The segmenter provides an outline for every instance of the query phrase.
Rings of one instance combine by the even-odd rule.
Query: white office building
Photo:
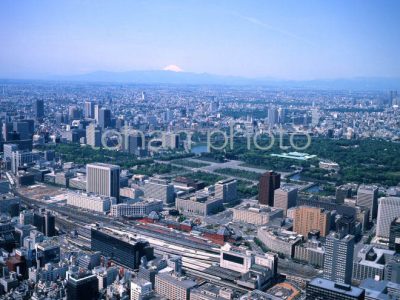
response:
[[[379,203],[376,232],[376,236],[383,238],[389,238],[390,229],[390,225],[392,221],[396,218],[400,216],[400,197],[383,197],[378,200],[378,204]]]
[[[114,197],[119,201],[120,179],[120,167],[116,165],[107,164],[103,163],[95,163],[91,164],[87,164],[86,169],[87,178],[86,187],[86,191],[89,193],[94,193],[103,196]]]
[[[67,196],[67,204],[73,206],[88,210],[94,211],[102,213],[106,213],[110,211],[112,205],[116,204],[116,198],[112,197],[102,196],[91,193],[77,192],[69,192]]]

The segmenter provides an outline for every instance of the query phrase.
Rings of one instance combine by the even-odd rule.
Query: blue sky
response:
[[[400,1],[370,0],[359,1],[345,0],[282,0],[278,1],[226,0],[148,0],[144,1],[124,0],[35,0],[28,1],[0,0],[0,77],[31,77],[50,74],[65,75],[85,73],[99,70],[116,71],[163,69],[167,65],[175,65],[187,72],[207,73],[253,77],[269,77],[285,79],[308,79],[364,77],[400,77]]]

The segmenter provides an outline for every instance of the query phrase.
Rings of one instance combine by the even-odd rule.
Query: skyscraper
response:
[[[390,229],[390,225],[392,221],[396,218],[400,216],[400,197],[383,197],[378,200],[379,203],[376,232],[376,235],[382,238],[389,238]]]
[[[101,108],[99,112],[99,118],[98,123],[101,128],[104,129],[108,127],[110,127],[111,123],[111,112],[110,110],[105,108]]]
[[[92,192],[99,195],[105,196],[114,197],[118,200],[119,199],[120,177],[120,167],[116,165],[107,164],[103,163],[95,163],[91,164],[87,164],[86,169],[87,175],[87,179],[86,188],[87,192]]]
[[[93,300],[98,299],[98,280],[96,275],[89,272],[84,273],[82,272],[76,272],[72,274],[68,274],[68,278],[66,288],[67,295],[67,299],[72,300]]]
[[[88,118],[94,118],[94,106],[93,102],[89,101],[86,101],[85,104],[85,117]]]
[[[271,127],[278,123],[278,110],[274,107],[270,107],[268,110],[268,123]]]
[[[369,208],[371,212],[370,218],[374,220],[377,216],[378,202],[378,188],[377,186],[367,185],[360,185],[357,192],[357,205],[360,206]]]
[[[272,171],[268,171],[261,176],[259,183],[259,192],[258,199],[259,203],[265,205],[274,206],[274,191],[280,187],[280,174]]]
[[[337,283],[351,284],[353,262],[354,246],[354,236],[348,235],[342,237],[337,233],[332,233],[327,236],[326,241],[325,249],[324,268],[323,278],[333,281]]]
[[[398,253],[400,253],[400,217],[398,217],[393,220],[390,225],[389,242],[389,248],[390,250],[394,250]]]
[[[100,104],[96,104],[95,106],[94,104],[94,117],[97,123],[99,122],[99,117],[101,106]]]
[[[284,211],[285,216],[286,214],[287,210],[292,207],[296,206],[297,200],[298,189],[294,186],[289,185],[285,185],[274,191],[274,207],[283,209]]]
[[[93,123],[90,123],[86,128],[86,144],[91,146],[94,147],[101,147],[101,140],[102,132],[101,127],[100,127]]]
[[[34,108],[33,106],[34,114],[36,119],[40,119],[44,117],[44,104],[43,100],[39,99],[37,99],[34,103]]]

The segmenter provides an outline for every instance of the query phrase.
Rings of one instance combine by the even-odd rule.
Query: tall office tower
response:
[[[398,284],[400,284],[400,256],[399,254],[395,254],[387,259],[385,263],[385,270],[384,274],[385,280]]]
[[[99,296],[98,295],[98,279],[96,275],[89,272],[76,272],[67,275],[67,279],[66,292],[68,300],[97,300]]]
[[[311,122],[312,126],[317,126],[320,120],[320,113],[318,109],[315,108],[311,110]]]
[[[49,237],[55,236],[56,233],[55,228],[55,216],[53,215],[48,211],[44,212],[43,211],[39,212],[35,212],[34,215],[33,225],[41,232],[45,235]]]
[[[38,120],[43,118],[44,116],[44,101],[40,99],[37,99],[34,103],[33,109],[35,118]]]
[[[6,160],[11,160],[12,158],[12,152],[14,152],[18,150],[18,146],[15,144],[4,144],[3,149],[3,159]]]
[[[175,201],[175,196],[174,189],[173,185],[168,182],[167,180],[158,178],[149,178],[151,179],[147,182],[146,182],[143,188],[144,193],[145,197],[149,198],[153,198],[158,200],[162,200],[165,204],[173,204]]]
[[[314,230],[318,230],[321,236],[325,237],[329,233],[331,213],[320,208],[305,206],[301,206],[296,208],[294,213],[293,228],[294,231],[307,237],[309,233]]]
[[[123,151],[136,155],[141,155],[141,149],[142,151],[145,149],[144,140],[144,136],[143,136],[139,134],[123,134],[122,139],[122,147]]]
[[[94,105],[92,101],[86,101],[85,104],[85,117],[88,118],[94,118]]]
[[[99,112],[99,118],[98,122],[99,126],[103,129],[107,128],[111,126],[111,112],[110,110],[105,108],[101,108]]]
[[[99,122],[99,119],[101,106],[100,104],[96,104],[95,106],[94,104],[94,117],[97,123]]]
[[[225,203],[232,203],[236,201],[237,199],[237,180],[233,179],[226,179],[228,180],[224,180],[218,181],[215,185],[215,198],[219,199],[223,199],[224,204]]]
[[[32,139],[32,138],[34,131],[34,121],[32,120],[19,120],[13,122],[13,131],[17,132],[18,133],[21,140],[23,140]]]
[[[164,148],[173,149],[179,148],[179,135],[172,132],[164,132],[162,136],[162,145]]]
[[[86,144],[91,146],[94,147],[101,147],[102,143],[101,139],[102,135],[102,132],[101,127],[93,123],[90,123],[86,128]]]
[[[274,107],[270,107],[268,110],[268,123],[271,127],[278,123],[278,110]]]
[[[81,112],[77,106],[74,105],[69,107],[69,120],[70,122],[74,120],[79,120],[81,117]]]
[[[19,168],[23,166],[25,164],[29,164],[33,162],[37,159],[37,155],[29,151],[18,151],[20,150],[11,153],[11,169],[14,174],[18,173]]]
[[[102,255],[111,259],[133,270],[139,269],[141,262],[143,256],[148,261],[154,258],[154,249],[150,245],[148,241],[142,239],[134,240],[128,240],[116,235],[112,232],[102,229],[91,229],[91,251],[100,251]]]
[[[95,163],[91,164],[87,164],[86,169],[87,178],[86,189],[87,192],[92,192],[99,195],[104,196],[114,197],[119,201],[120,177],[120,167],[116,165],[107,164],[103,163]]]
[[[337,283],[341,283],[350,284],[352,276],[353,257],[354,251],[354,236],[348,235],[342,237],[337,233],[332,233],[327,236],[326,241],[325,247],[324,268],[323,278],[333,281]]]
[[[280,174],[272,171],[268,171],[261,176],[259,183],[259,190],[258,199],[259,203],[265,205],[274,206],[274,191],[280,187]]]
[[[307,283],[306,292],[306,299],[313,300],[365,300],[365,290],[361,288],[356,287],[346,284],[339,284],[332,281],[320,278],[315,278]]]
[[[370,218],[374,220],[377,216],[378,206],[378,188],[377,186],[367,185],[360,185],[357,192],[357,201],[356,203],[358,206],[365,207],[369,208],[371,213]]]
[[[392,221],[390,225],[389,238],[389,248],[390,250],[394,250],[397,252],[395,253],[400,253],[400,217],[397,217]]]
[[[378,200],[379,204],[378,211],[376,234],[378,237],[385,238],[389,238],[390,230],[390,225],[392,221],[396,218],[400,216],[400,197],[383,197]]]
[[[284,124],[286,119],[286,109],[281,107],[278,110],[278,120],[279,124]]]
[[[289,208],[296,206],[298,193],[298,189],[294,186],[288,185],[284,185],[274,191],[274,207],[283,209],[284,210],[284,214],[286,217],[286,213]]]
[[[350,198],[352,195],[352,190],[351,186],[347,185],[343,185],[336,188],[335,198],[335,202],[339,204],[343,204],[345,199],[348,198]]]

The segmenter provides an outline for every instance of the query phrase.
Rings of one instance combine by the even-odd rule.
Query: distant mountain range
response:
[[[400,90],[400,78],[366,77],[343,79],[309,80],[295,81],[297,80],[282,80],[270,78],[249,78],[233,76],[224,76],[205,73],[178,72],[159,70],[152,70],[150,71],[139,71],[117,72],[99,71],[80,75],[62,76],[49,76],[38,78],[31,78],[33,79],[81,82],[99,82],[145,84],[177,84],[200,85],[245,85],[264,86],[274,88],[319,89],[332,90]]]

